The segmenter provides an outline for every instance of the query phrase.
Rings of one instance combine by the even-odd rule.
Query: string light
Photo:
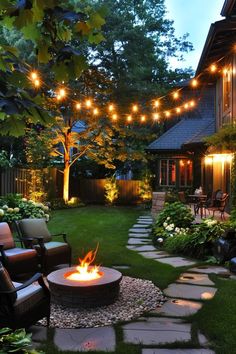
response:
[[[217,66],[214,64],[213,63],[210,67],[210,71],[213,73],[215,73],[217,69]]]
[[[187,103],[185,103],[184,108],[187,109],[189,108],[189,104]]]
[[[180,98],[179,97],[179,95],[178,91],[175,91],[173,94],[173,98],[176,99]]]
[[[170,112],[169,111],[165,111],[165,115],[166,117],[170,117]]]
[[[181,109],[182,108],[178,107],[177,106],[176,111],[178,114],[181,113]]]
[[[94,108],[93,113],[94,115],[98,115],[99,113],[99,112],[98,108]]]
[[[158,113],[154,113],[153,115],[153,119],[156,121],[159,120],[160,116]]]
[[[116,113],[115,112],[112,116],[112,120],[116,121],[118,117]]]
[[[146,120],[146,118],[143,114],[141,117],[141,122],[145,122]]]
[[[192,87],[197,87],[198,85],[198,80],[197,79],[193,79],[191,82]]]
[[[130,115],[128,115],[127,120],[127,122],[131,122],[132,120],[132,116]]]
[[[195,101],[193,100],[191,101],[190,102],[190,106],[193,107],[195,106]]]
[[[37,72],[33,71],[34,72],[31,72],[30,76],[31,80],[35,80],[38,79],[38,75]]]
[[[154,107],[157,108],[161,105],[160,104],[159,100],[155,100],[154,103]]]
[[[35,87],[39,87],[40,85],[40,80],[39,79],[35,79],[34,82],[33,82]]]
[[[138,111],[138,107],[135,103],[135,105],[133,105],[132,110],[133,112],[137,112]]]
[[[114,105],[112,104],[110,104],[108,108],[108,109],[111,113],[114,109]]]
[[[79,102],[78,101],[75,105],[76,109],[79,110],[81,109],[81,103]]]
[[[92,104],[91,100],[89,99],[88,98],[85,102],[85,104],[87,108],[91,108]]]
[[[64,88],[60,88],[58,91],[57,98],[57,100],[60,100],[65,98],[66,96],[66,90]]]

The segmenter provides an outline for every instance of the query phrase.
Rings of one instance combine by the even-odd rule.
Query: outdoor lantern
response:
[[[225,231],[225,232],[215,243],[213,253],[214,251],[214,256],[221,262],[227,261],[234,257],[236,257],[236,233],[234,229],[229,229]]]

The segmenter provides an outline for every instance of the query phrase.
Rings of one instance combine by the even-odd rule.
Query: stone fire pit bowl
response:
[[[113,303],[117,300],[119,293],[120,285],[119,285],[123,275],[117,270],[105,267],[99,267],[99,272],[103,275],[98,279],[87,281],[75,281],[67,279],[66,276],[76,271],[76,267],[69,267],[52,272],[47,277],[49,287],[52,297],[52,301],[57,304],[67,307],[83,307],[81,308],[95,307],[109,305]]]

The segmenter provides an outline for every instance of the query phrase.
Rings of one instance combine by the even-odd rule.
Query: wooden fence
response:
[[[81,200],[87,203],[105,203],[105,187],[106,179],[82,179],[77,182],[77,194],[73,196],[78,196]],[[116,204],[134,204],[138,203],[140,199],[139,194],[140,181],[136,180],[117,180],[119,191],[119,196]]]
[[[25,197],[29,197],[29,191],[36,190],[37,186],[33,184],[37,173],[42,173],[42,171],[16,168],[11,168],[0,171],[0,196],[4,196],[9,193],[17,193],[21,194]],[[71,178],[70,185],[70,196],[79,197],[84,203],[96,203],[101,204],[105,203],[105,187],[106,179],[75,179]],[[48,169],[44,169],[44,186],[45,192],[50,199],[55,198],[62,198],[63,182],[63,175],[55,168]],[[135,204],[140,201],[139,194],[140,181],[136,180],[117,180],[119,189],[119,196],[116,204]]]

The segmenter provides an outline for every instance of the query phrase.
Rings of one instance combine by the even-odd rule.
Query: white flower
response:
[[[165,222],[163,224],[164,229],[165,228],[169,225]]]
[[[47,214],[44,215],[44,216],[47,222],[48,221],[49,221],[50,216]]]
[[[16,207],[12,210],[14,210],[14,212],[18,213],[20,210],[18,207]]]
[[[175,235],[171,234],[168,236],[172,237]]]
[[[35,202],[32,200],[28,200],[28,203],[30,203],[34,205],[35,205]]]
[[[8,206],[7,205],[3,205],[2,209],[5,210],[9,209],[8,208]]]
[[[170,224],[170,225],[174,230],[175,226],[174,223]]]
[[[2,209],[0,209],[0,216],[3,216],[4,214],[4,210]]]
[[[7,211],[9,213],[13,213],[14,211],[14,209],[12,208],[8,208]]]
[[[163,238],[158,238],[157,241],[161,243],[163,242]]]
[[[49,207],[47,206],[43,206],[43,210],[48,211],[49,209]]]
[[[165,220],[169,221],[170,219],[170,217],[166,217],[168,218]]]
[[[180,232],[180,228],[176,227],[175,230],[176,233],[179,233]]]
[[[26,202],[27,202],[27,199],[26,198],[22,198],[21,201]]]

